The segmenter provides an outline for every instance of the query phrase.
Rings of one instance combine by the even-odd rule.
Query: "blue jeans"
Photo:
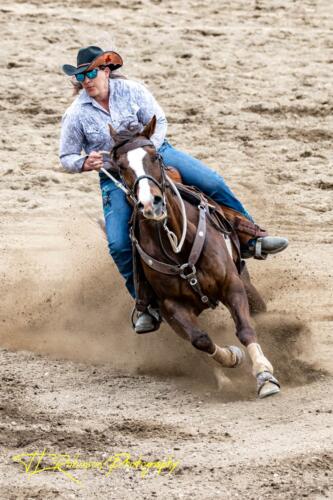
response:
[[[132,212],[132,208],[127,202],[125,194],[109,179],[106,180],[102,179],[101,184],[106,231],[110,253],[120,272],[125,280],[127,289],[133,298],[135,298],[133,275],[132,248],[129,233],[129,222]],[[250,215],[226,184],[222,176],[221,176],[198,160],[174,148],[165,140],[158,152],[160,153],[165,164],[173,166],[179,170],[181,174],[185,184],[196,186],[202,191],[218,203],[223,204],[245,215],[248,219],[252,220]]]

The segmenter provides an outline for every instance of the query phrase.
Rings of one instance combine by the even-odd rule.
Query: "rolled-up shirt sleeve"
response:
[[[164,113],[162,109],[153,96],[142,84],[138,84],[137,101],[139,108],[137,115],[140,122],[145,126],[155,114],[157,120],[156,125],[155,131],[151,138],[151,140],[156,148],[159,149],[163,142],[165,138],[167,130],[167,121]]]
[[[82,172],[83,164],[87,156],[82,156],[81,153],[83,148],[84,136],[81,125],[77,117],[69,112],[66,112],[62,119],[59,156],[61,164],[66,171],[72,173]]]

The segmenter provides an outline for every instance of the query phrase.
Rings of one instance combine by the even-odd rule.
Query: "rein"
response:
[[[128,190],[123,184],[123,183],[118,180],[107,170],[102,167],[100,170],[101,171],[114,182],[115,185],[120,189],[128,196],[130,195],[129,191]],[[104,152],[105,151],[101,152],[104,153]]]
[[[184,202],[181,196],[177,187],[170,177],[165,174],[167,180],[171,188],[175,193],[180,205],[182,218],[183,218],[183,227],[181,239],[180,238],[179,244],[175,233],[169,230],[167,226],[167,219],[164,220],[163,226],[165,230],[172,248],[175,253],[180,253],[184,244],[186,238],[187,228],[187,216]]]

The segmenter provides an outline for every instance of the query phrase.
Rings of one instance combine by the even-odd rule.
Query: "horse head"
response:
[[[156,125],[156,118],[154,115],[149,123],[145,126],[143,130],[128,130],[117,132],[109,125],[111,136],[114,142],[114,146],[111,152],[111,156],[112,162],[135,204],[144,217],[151,220],[162,221],[167,217],[164,190],[165,175],[160,157],[150,139],[154,132]]]

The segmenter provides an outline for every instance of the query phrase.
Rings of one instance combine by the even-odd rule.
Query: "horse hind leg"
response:
[[[260,399],[276,393],[280,392],[280,386],[278,381],[273,375],[273,367],[269,360],[264,355],[260,346],[257,342],[256,334],[250,323],[250,319],[249,306],[245,289],[242,281],[235,273],[229,280],[228,285],[224,291],[223,301],[230,311],[236,326],[236,334],[242,344],[246,347],[252,363],[252,372],[257,381],[257,392]]]
[[[244,359],[244,354],[242,350],[235,346],[228,346],[220,347],[213,342],[207,333],[200,329],[197,318],[193,311],[189,310],[175,302],[166,299],[161,306],[162,315],[178,335],[187,340],[197,349],[207,353],[211,357],[218,363],[224,367],[228,367],[230,368],[238,366]]]

